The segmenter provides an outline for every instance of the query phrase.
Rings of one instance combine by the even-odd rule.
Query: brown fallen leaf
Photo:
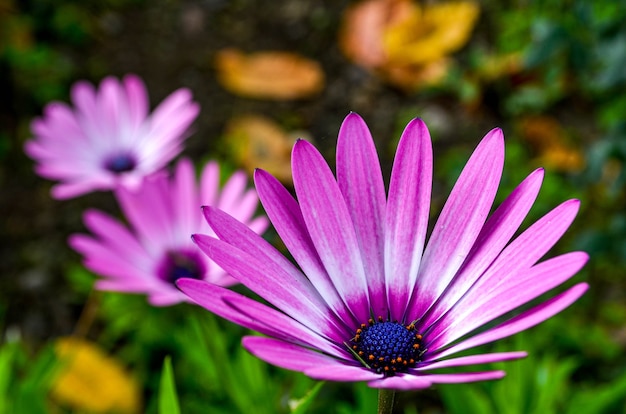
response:
[[[226,49],[218,52],[215,60],[218,74],[218,81],[229,91],[241,96],[266,99],[285,100],[304,98],[317,94],[321,91],[324,85],[324,75],[320,65],[316,62],[293,53],[276,51],[257,52],[247,55],[235,49]]]

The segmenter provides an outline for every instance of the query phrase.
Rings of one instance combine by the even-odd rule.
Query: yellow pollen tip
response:
[[[375,359],[375,356],[371,354],[368,356],[368,358],[370,361]]]

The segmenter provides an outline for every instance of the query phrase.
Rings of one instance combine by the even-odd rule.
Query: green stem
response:
[[[394,399],[395,395],[395,390],[390,390],[380,388],[378,395],[378,409],[377,414],[391,414],[393,410]]]

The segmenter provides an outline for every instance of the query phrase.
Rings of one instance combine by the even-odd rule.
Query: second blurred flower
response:
[[[84,223],[94,236],[80,234],[71,236],[70,245],[84,256],[84,265],[90,270],[106,278],[96,282],[97,289],[146,294],[151,304],[157,306],[168,306],[188,299],[175,286],[176,279],[183,277],[199,279],[223,286],[228,286],[237,283],[226,272],[200,252],[191,239],[191,234],[211,230],[202,217],[200,206],[208,204],[227,212],[258,233],[262,233],[268,225],[266,217],[254,217],[259,200],[254,189],[246,190],[247,178],[243,172],[235,172],[220,190],[220,173],[218,163],[210,162],[203,169],[198,188],[192,163],[184,158],[177,165],[174,175],[170,178],[162,172],[146,179],[136,193],[119,187],[115,194],[122,210],[131,227],[131,230],[115,219],[98,210],[88,210],[84,216]]]

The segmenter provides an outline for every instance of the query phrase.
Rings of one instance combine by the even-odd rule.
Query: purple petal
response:
[[[430,358],[442,358],[446,356],[509,336],[534,326],[553,316],[569,306],[585,293],[589,286],[585,283],[580,283],[549,300],[503,323],[480,334],[469,338],[441,352],[433,353]]]
[[[527,356],[527,352],[505,352],[503,353],[495,353],[474,355],[444,360],[430,363],[430,361],[421,367],[419,367],[415,370],[420,372],[443,368],[491,363],[523,358]]]
[[[433,383],[464,383],[500,379],[506,375],[504,371],[486,371],[484,372],[462,373],[440,374],[430,374],[425,377]]]
[[[282,313],[258,302],[219,286],[202,281],[191,279],[180,279],[177,283],[178,287],[195,302],[206,309],[232,322],[275,338],[292,343],[297,343],[318,349],[333,355],[342,357],[347,355],[346,351],[338,348],[332,343],[298,322]]]
[[[375,146],[369,130],[361,117],[353,112],[347,116],[342,125],[338,136],[337,149],[337,182],[345,200],[357,237],[365,270],[368,280],[369,294],[372,310],[375,315],[386,315],[388,310],[385,294],[382,290],[384,283],[384,267],[383,248],[384,242],[383,227],[386,201],[384,184],[382,178],[382,174]]]
[[[478,292],[461,300],[452,310],[437,323],[445,327],[437,338],[430,336],[428,346],[436,349],[444,345],[452,342],[475,329],[527,303],[563,283],[578,272],[588,260],[588,254],[580,252],[572,252],[547,260],[531,268],[512,275],[510,280],[489,292]]]
[[[419,288],[414,294],[408,315],[422,315],[433,304],[448,285],[468,255],[487,217],[495,196],[501,175],[504,161],[504,145],[502,131],[495,128],[483,138],[460,175],[437,221],[425,250],[418,278]]]
[[[126,75],[123,81],[126,91],[130,121],[133,126],[138,129],[148,115],[148,106],[149,102],[145,86],[142,80],[138,76],[132,75]]]
[[[175,212],[170,221],[177,221],[172,225],[175,225],[178,232],[189,233],[186,237],[190,237],[193,232],[198,231],[202,218],[200,207],[201,203],[198,197],[194,167],[189,159],[184,158],[177,163],[173,180],[174,181],[170,187],[172,191],[171,197],[175,200],[172,204],[173,209]]]
[[[459,271],[457,275],[435,305],[421,321],[424,326],[429,326],[453,306],[484,272],[511,239],[527,215],[537,196],[543,179],[543,169],[538,169],[528,176],[507,198],[496,210],[487,221],[470,252],[468,258]]]
[[[271,364],[287,369],[297,371],[303,371],[321,366],[332,365],[336,363],[336,359],[300,346],[281,341],[276,339],[252,336],[245,336],[242,341],[242,345],[251,353],[257,357]]]
[[[272,222],[281,239],[298,264],[325,301],[340,319],[347,322],[351,320],[353,326],[357,326],[360,322],[354,319],[337,292],[320,259],[309,235],[302,214],[296,201],[278,180],[263,170],[256,170],[254,175],[255,183],[259,197],[268,216]]]
[[[302,274],[276,251],[271,246],[267,248],[269,254],[260,249],[244,252],[231,243],[201,235],[193,235],[194,242],[213,260],[233,277],[285,313],[312,329],[338,341],[344,340],[349,331],[338,326],[330,311],[325,305],[317,293]],[[256,236],[259,245],[270,246],[264,240],[253,232],[248,232]],[[274,260],[277,256],[282,257],[282,263]],[[221,229],[214,227],[218,235]]]
[[[394,376],[369,382],[368,385],[373,388],[403,390],[412,390],[428,388],[433,384],[430,381],[427,376],[419,376],[408,374],[400,374]]]
[[[293,180],[303,216],[312,240],[325,267],[339,294],[358,320],[365,321],[370,317],[367,280],[364,270],[355,229],[342,194],[328,166],[319,152],[308,142],[300,140],[295,143],[292,159]]]
[[[390,183],[388,204],[385,219],[385,244],[384,248],[385,262],[386,293],[392,319],[399,320],[403,318],[405,310],[417,278],[427,230],[432,181],[432,147],[428,130],[420,119],[415,119],[408,124],[401,137],[396,153]]]
[[[379,379],[383,376],[369,370],[369,369],[359,366],[344,365],[338,361],[333,363],[309,368],[304,371],[305,375],[318,380],[337,381],[347,382],[364,381],[370,381]]]
[[[130,231],[118,221],[107,215],[97,210],[90,209],[85,212],[83,216],[83,220],[87,228],[109,246],[119,252],[127,256],[139,256],[146,255],[145,250]]]
[[[200,196],[202,205],[209,205],[214,206],[217,202],[219,186],[219,165],[215,162],[211,161],[206,164],[202,171],[200,180],[201,196]]]

